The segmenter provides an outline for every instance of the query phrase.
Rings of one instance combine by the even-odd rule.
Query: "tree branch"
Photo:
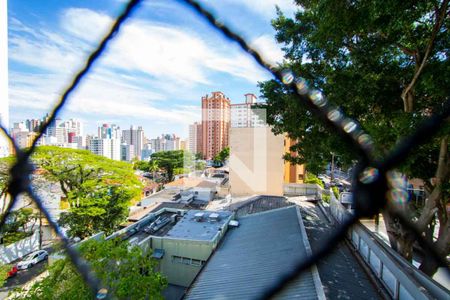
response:
[[[434,45],[435,40],[436,36],[440,29],[445,18],[446,13],[449,1],[450,0],[444,0],[437,16],[436,21],[434,25],[432,33],[426,49],[424,55],[418,68],[417,68],[412,80],[406,88],[402,91],[401,97],[404,103],[404,108],[405,112],[412,112],[413,106],[412,104],[411,91],[416,83],[424,68],[427,62],[429,56]]]

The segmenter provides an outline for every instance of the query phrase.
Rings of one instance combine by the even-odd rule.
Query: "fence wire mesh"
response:
[[[355,213],[345,221],[322,243],[322,247],[310,256],[296,263],[291,271],[279,278],[260,295],[260,299],[271,298],[281,291],[285,286],[332,251],[335,246],[345,237],[347,230],[362,217],[372,216],[386,210],[404,226],[412,232],[422,248],[437,261],[439,265],[449,272],[449,268],[446,257],[442,256],[430,241],[426,240],[408,217],[390,207],[385,199],[389,188],[387,177],[388,172],[406,160],[411,150],[431,139],[432,133],[436,133],[450,115],[450,99],[446,99],[445,103],[438,109],[439,113],[433,115],[416,128],[415,132],[398,143],[396,147],[381,160],[374,157],[374,144],[370,136],[360,127],[356,121],[344,116],[341,111],[337,117],[338,108],[329,102],[320,91],[309,88],[306,81],[289,70],[284,70],[270,65],[261,54],[250,46],[245,39],[227,26],[218,21],[217,17],[196,0],[179,0],[195,12],[228,40],[235,42],[263,68],[268,71],[279,81],[286,85],[297,98],[312,112],[347,142],[349,147],[353,147],[359,155],[359,163],[354,173],[352,184],[353,196],[356,207]],[[30,159],[40,139],[82,81],[91,70],[97,59],[102,56],[109,42],[118,34],[123,23],[132,16],[133,11],[137,9],[142,0],[131,0],[114,23],[109,32],[100,42],[98,46],[87,59],[83,68],[75,75],[35,137],[30,148],[25,151],[19,149],[5,127],[1,126],[0,130],[9,140],[15,151],[15,161],[9,172],[10,176],[7,189],[11,199],[7,206],[6,211],[0,218],[0,229],[4,226],[5,222],[19,195],[26,194],[32,199],[62,242],[63,247],[74,265],[87,284],[99,299],[111,298],[101,281],[97,278],[87,262],[83,259],[75,248],[69,246],[69,241],[41,201],[31,188],[31,177],[33,169]]]

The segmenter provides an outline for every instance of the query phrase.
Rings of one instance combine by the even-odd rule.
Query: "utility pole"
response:
[[[39,212],[39,249],[42,249],[42,213],[40,209]]]
[[[332,154],[331,169],[331,175],[330,173],[331,183],[332,183],[334,179],[334,154],[332,151],[331,155]]]

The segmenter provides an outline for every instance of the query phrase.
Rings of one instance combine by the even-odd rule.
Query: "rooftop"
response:
[[[217,249],[206,264],[188,291],[185,299],[253,299],[261,297],[265,289],[290,270],[295,262],[304,259],[308,252],[309,245],[298,208],[294,206],[248,215],[239,219],[239,227],[230,229]],[[312,268],[287,286],[275,299],[324,299],[323,288],[316,268]]]
[[[220,211],[216,212],[212,211],[196,210],[190,210],[181,218],[165,236],[175,238],[194,240],[209,241],[213,239],[216,235],[231,219],[232,213],[227,211]],[[214,218],[214,220],[210,220],[209,216],[214,213],[218,214],[219,218]],[[202,214],[201,218],[198,217]]]
[[[138,221],[148,215],[149,213],[156,212],[164,208],[186,209],[186,204],[175,202],[156,202],[149,205],[151,206],[140,208],[142,209],[137,210],[131,214],[129,215],[128,219],[131,223],[129,224],[132,224],[137,221]]]
[[[187,178],[186,177],[178,179],[166,184],[165,187],[170,187],[168,188],[174,187],[187,189],[188,188],[198,187],[209,188],[213,188],[217,186],[217,184],[211,181],[206,180],[201,178]]]
[[[178,193],[177,191],[163,189],[163,190],[160,191],[145,198],[141,200],[142,203],[149,202],[158,202],[171,201],[176,200],[176,197]]]

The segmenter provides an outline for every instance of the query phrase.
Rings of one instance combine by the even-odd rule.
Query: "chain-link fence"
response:
[[[205,19],[211,27],[223,34],[229,40],[235,42],[262,67],[271,73],[275,79],[285,84],[298,99],[307,106],[310,110],[359,153],[360,159],[355,171],[352,186],[356,209],[354,214],[336,229],[313,255],[297,263],[289,273],[279,278],[259,296],[263,299],[270,298],[278,293],[290,282],[296,278],[305,270],[309,268],[331,252],[336,244],[344,238],[348,229],[362,217],[371,217],[383,210],[388,210],[391,215],[397,218],[404,227],[413,232],[420,246],[444,268],[449,270],[446,258],[440,254],[429,241],[424,238],[416,227],[406,216],[390,207],[385,199],[390,188],[389,183],[389,171],[398,166],[405,160],[412,149],[424,143],[432,137],[431,133],[435,133],[449,116],[450,112],[450,102],[448,98],[440,109],[440,113],[430,117],[417,128],[415,132],[398,143],[398,146],[381,160],[375,158],[371,137],[361,129],[357,122],[345,116],[333,104],[329,103],[324,95],[319,91],[309,88],[306,81],[302,77],[297,77],[289,70],[280,70],[267,63],[259,53],[248,44],[246,40],[222,23],[209,11],[196,1],[190,0],[181,0],[197,13],[199,17]],[[51,218],[49,213],[31,187],[31,175],[33,170],[30,158],[36,148],[38,142],[68,100],[69,96],[74,92],[97,60],[103,53],[109,41],[117,35],[123,23],[130,18],[142,0],[131,0],[123,12],[116,20],[110,31],[88,58],[82,70],[76,74],[34,139],[30,148],[25,151],[18,148],[6,128],[1,127],[1,132],[7,136],[14,148],[16,159],[9,173],[10,177],[7,190],[11,200],[0,220],[0,227],[4,226],[5,222],[19,195],[26,194],[34,201],[60,239],[69,257],[83,278],[98,298],[109,298],[107,291],[86,262],[73,247],[69,247],[69,241],[55,221]]]

